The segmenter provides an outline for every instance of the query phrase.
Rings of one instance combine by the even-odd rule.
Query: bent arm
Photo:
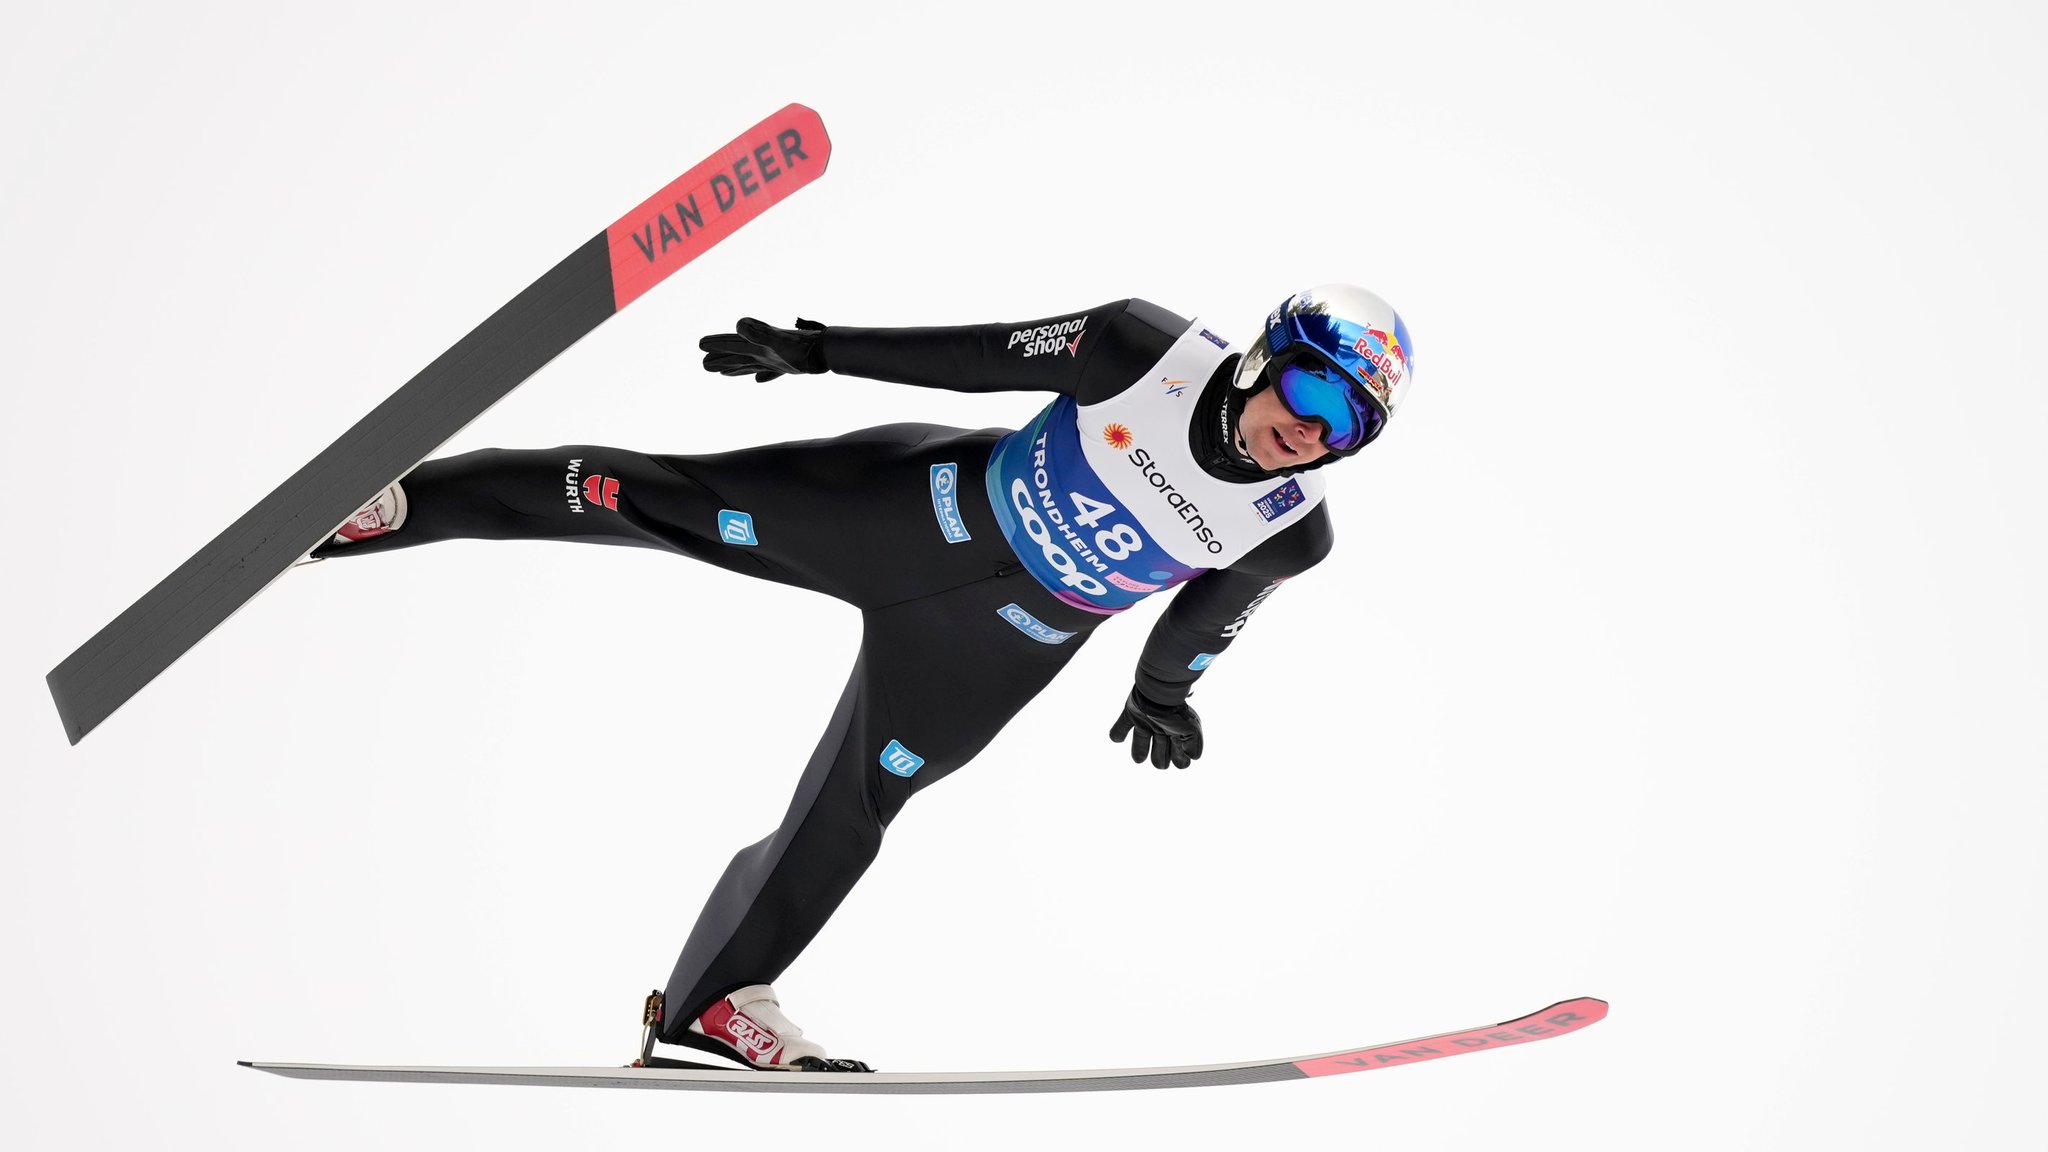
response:
[[[1257,548],[1232,568],[1209,570],[1182,586],[1150,634],[1137,666],[1136,687],[1148,699],[1164,705],[1183,704],[1210,663],[1227,649],[1261,604],[1287,580],[1325,558],[1333,544],[1333,531],[1325,506],[1319,504],[1300,522]]]

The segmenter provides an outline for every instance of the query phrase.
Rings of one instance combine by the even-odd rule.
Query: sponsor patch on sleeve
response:
[[[949,543],[965,542],[972,539],[961,514],[957,489],[958,469],[954,462],[930,466],[930,486],[935,515],[942,533]]]
[[[912,776],[926,761],[904,747],[899,741],[892,739],[878,759],[882,767],[893,774],[907,778]]]
[[[727,544],[742,546],[758,546],[759,542],[756,535],[751,515],[745,512],[723,508],[718,515],[718,525],[720,537]]]

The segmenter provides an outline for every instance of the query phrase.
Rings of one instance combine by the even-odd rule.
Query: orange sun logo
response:
[[[1118,450],[1128,449],[1133,444],[1134,439],[1129,428],[1121,424],[1113,423],[1104,427],[1103,434],[1106,442],[1112,447]]]

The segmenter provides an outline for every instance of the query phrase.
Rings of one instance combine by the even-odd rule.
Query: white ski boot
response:
[[[338,528],[332,539],[334,544],[345,544],[373,538],[396,530],[403,525],[407,511],[406,497],[401,483],[395,482],[356,512]]]
[[[804,1037],[802,1030],[782,1012],[772,986],[762,984],[742,988],[717,1001],[689,1025],[690,1032],[719,1042],[733,1051],[740,1060],[760,1069],[831,1072],[870,1072],[869,1067],[858,1061],[827,1058],[823,1046]]]

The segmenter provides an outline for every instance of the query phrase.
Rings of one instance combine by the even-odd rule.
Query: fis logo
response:
[[[1253,502],[1254,509],[1268,522],[1275,520],[1301,504],[1305,497],[1297,480],[1291,478],[1279,487]]]
[[[963,542],[972,539],[960,511],[957,489],[957,463],[947,463],[930,466],[930,486],[935,515],[942,533],[949,544]]]
[[[582,486],[583,498],[593,506],[598,506],[611,510],[616,510],[620,481],[616,478],[593,475],[584,480]]]
[[[1188,381],[1183,379],[1171,379],[1163,378],[1159,383],[1165,390],[1165,395],[1172,397],[1182,396],[1187,391]]]
[[[881,767],[893,774],[907,778],[912,776],[925,763],[924,759],[911,752],[898,741],[893,739],[882,752],[879,759]]]
[[[728,509],[718,512],[718,525],[720,538],[727,544],[742,546],[759,546],[751,517],[748,513]]]
[[[1062,644],[1076,633],[1060,631],[1045,625],[1014,602],[998,610],[999,616],[1033,639],[1048,645]]]
[[[1103,436],[1106,443],[1113,448],[1119,451],[1128,450],[1134,443],[1134,438],[1130,429],[1125,425],[1118,423],[1112,423],[1105,426],[1103,430]]]
[[[1066,353],[1077,358],[1078,350],[1088,317],[1084,315],[1076,319],[1014,331],[1008,336],[1007,351],[1021,349],[1021,355],[1027,358],[1037,355]]]

